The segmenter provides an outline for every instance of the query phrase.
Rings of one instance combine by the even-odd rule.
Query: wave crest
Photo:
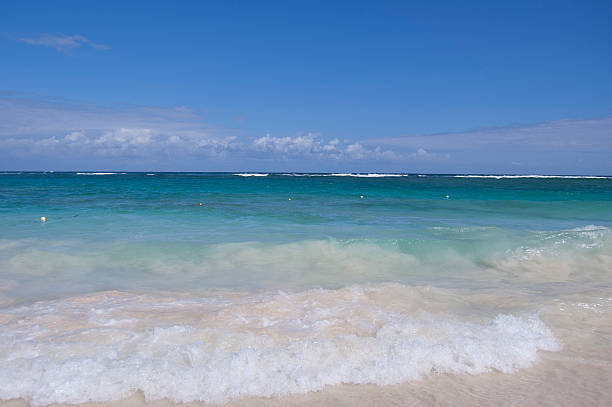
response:
[[[561,349],[552,332],[535,316],[517,316],[501,314],[491,320],[472,322],[447,314],[403,313],[393,309],[397,291],[409,296],[415,289],[397,285],[368,288],[354,287],[337,290],[312,290],[294,294],[280,293],[273,296],[243,296],[227,295],[199,298],[161,297],[110,292],[36,304],[5,311],[2,316],[5,322],[0,330],[0,399],[23,397],[36,407],[57,403],[81,403],[89,401],[110,401],[128,397],[140,389],[148,400],[167,398],[176,402],[199,401],[221,403],[249,396],[279,396],[321,390],[324,386],[345,383],[386,385],[414,380],[433,373],[476,374],[492,371],[511,373],[534,364],[539,350],[556,351]]]

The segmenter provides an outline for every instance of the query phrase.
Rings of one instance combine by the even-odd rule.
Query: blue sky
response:
[[[417,2],[69,2],[2,2],[0,10],[0,170],[33,169],[76,170],[327,171],[366,171],[612,174],[612,5],[609,1]]]

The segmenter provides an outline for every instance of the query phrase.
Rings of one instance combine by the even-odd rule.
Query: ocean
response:
[[[612,375],[612,177],[395,174],[5,172],[0,174],[0,398],[7,405],[35,405],[109,403],[170,405],[177,403],[259,405],[543,405],[611,405]]]

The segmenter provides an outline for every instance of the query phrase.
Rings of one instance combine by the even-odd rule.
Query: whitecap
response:
[[[348,177],[371,178],[394,177],[402,177],[409,176],[406,174],[402,174],[380,173],[362,173],[364,174],[358,173],[333,173],[328,176],[333,176],[337,177],[344,176]]]
[[[110,175],[125,174],[125,173],[107,172],[78,172],[75,174],[80,175]]]
[[[452,315],[402,312],[393,309],[398,289],[413,300],[420,292],[405,286],[392,285],[375,288],[352,287],[336,290],[311,290],[299,293],[279,293],[275,295],[226,295],[198,298],[106,292],[2,310],[3,323],[0,327],[0,399],[25,398],[32,406],[44,406],[54,403],[77,403],[110,401],[125,398],[140,389],[147,400],[169,399],[176,402],[222,403],[250,396],[278,396],[318,391],[327,386],[345,383],[386,385],[411,381],[435,373],[458,374],[477,374],[493,371],[511,373],[536,363],[539,351],[557,351],[561,348],[550,329],[535,315],[519,316],[500,314],[487,320],[468,321]]]
[[[530,175],[469,175],[455,175],[454,178],[479,178],[502,179],[511,179],[528,178],[557,179],[609,179],[612,177],[602,176],[585,176],[563,175],[538,175],[534,174]]]

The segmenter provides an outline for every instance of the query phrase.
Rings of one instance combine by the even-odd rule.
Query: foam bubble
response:
[[[552,333],[537,316],[517,316],[502,314],[489,320],[469,321],[455,315],[397,312],[392,305],[398,298],[385,302],[392,293],[408,288],[383,286],[372,288],[354,287],[337,290],[318,290],[262,296],[229,294],[197,298],[106,292],[3,310],[0,331],[0,399],[23,398],[36,407],[57,403],[81,403],[91,401],[110,401],[128,397],[140,389],[148,400],[169,399],[176,402],[199,401],[221,403],[249,396],[279,396],[321,390],[324,386],[345,383],[386,385],[414,380],[436,373],[477,374],[492,371],[511,373],[534,364],[539,350],[556,351],[561,349]]]

